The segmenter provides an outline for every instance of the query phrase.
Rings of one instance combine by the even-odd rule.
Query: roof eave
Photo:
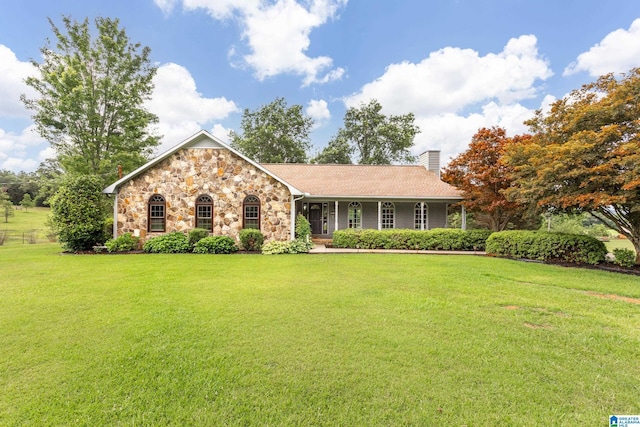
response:
[[[460,201],[464,199],[462,196],[427,196],[419,195],[401,196],[361,195],[333,195],[311,194],[305,194],[306,198],[330,199],[343,200],[351,200],[355,199],[364,200],[425,200],[448,201]]]

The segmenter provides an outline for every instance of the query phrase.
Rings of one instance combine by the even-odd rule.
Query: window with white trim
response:
[[[417,230],[426,229],[428,228],[428,205],[425,203],[421,203],[419,202],[415,204],[414,211],[414,219],[415,224],[414,228]]]
[[[395,225],[395,205],[391,202],[383,202],[381,206],[381,229],[393,229]]]
[[[362,206],[360,202],[351,202],[348,207],[348,228],[358,229],[362,228]]]

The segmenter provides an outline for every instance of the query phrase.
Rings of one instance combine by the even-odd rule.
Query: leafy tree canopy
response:
[[[153,91],[153,78],[157,69],[150,63],[150,49],[130,42],[125,30],[120,28],[118,19],[100,18],[95,19],[96,35],[92,38],[88,19],[78,22],[63,16],[64,29],[59,28],[49,19],[56,41],[54,46],[48,39],[42,50],[43,62],[31,61],[39,72],[39,76],[26,78],[26,83],[40,95],[33,99],[21,98],[26,107],[34,112],[33,118],[38,132],[42,137],[48,140],[57,153],[57,159],[65,172],[81,174],[96,174],[101,177],[102,184],[114,181],[117,177],[117,166],[121,164],[125,171],[130,171],[143,164],[159,141],[158,137],[151,134],[150,125],[157,122],[157,117],[146,110],[143,105]]]
[[[535,116],[528,122],[534,137],[525,143],[512,145],[504,157],[517,173],[517,185],[507,191],[516,200],[535,201],[540,209],[568,211],[587,211],[611,225],[620,233],[627,236],[634,245],[640,264],[640,133],[640,67],[616,78],[613,74],[604,75],[593,82],[573,91],[566,97],[555,102],[549,112],[537,111]]]
[[[502,161],[502,157],[507,146],[531,138],[527,136],[507,137],[504,128],[495,127],[480,129],[473,137],[468,149],[450,162],[444,171],[442,179],[462,191],[465,199],[460,204],[473,213],[477,223],[495,231],[502,231],[512,224],[520,226],[528,219],[528,204],[523,204],[507,200],[504,191],[512,186],[513,178],[513,168]]]
[[[323,164],[352,164],[351,156],[354,150],[347,139],[344,130],[341,129],[329,142],[327,146],[315,157],[311,161],[312,163]]]
[[[358,164],[375,164],[410,163],[416,160],[410,152],[415,137],[420,131],[419,127],[414,124],[415,118],[412,113],[394,116],[387,116],[381,113],[382,105],[375,98],[366,104],[362,103],[359,107],[350,107],[344,115],[344,125],[330,143],[317,158],[321,160],[328,159],[340,160],[340,163],[351,163],[351,155],[355,153]]]
[[[314,121],[304,114],[301,104],[288,107],[285,99],[280,97],[272,102],[253,111],[245,108],[241,121],[242,134],[230,132],[231,146],[255,161],[266,163],[305,163],[307,159],[307,152],[311,146],[309,134]]]

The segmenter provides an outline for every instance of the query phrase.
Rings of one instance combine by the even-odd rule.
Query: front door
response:
[[[311,228],[313,234],[323,234],[322,213],[322,203],[316,203],[314,204],[310,204],[309,209],[309,221]]]

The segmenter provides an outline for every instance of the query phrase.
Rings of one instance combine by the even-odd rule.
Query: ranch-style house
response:
[[[390,229],[405,228],[426,230],[447,226],[447,205],[461,201],[461,193],[439,179],[439,151],[429,151],[420,156],[420,165],[368,165],[260,164],[246,157],[206,131],[200,131],[107,187],[104,192],[114,196],[114,237],[129,232],[143,239],[168,232],[203,228],[215,235],[227,235],[237,239],[242,228],[257,228],[264,234],[266,240],[292,240],[295,236],[295,218],[300,212],[310,221],[314,237],[330,238],[335,230],[350,228]]]

